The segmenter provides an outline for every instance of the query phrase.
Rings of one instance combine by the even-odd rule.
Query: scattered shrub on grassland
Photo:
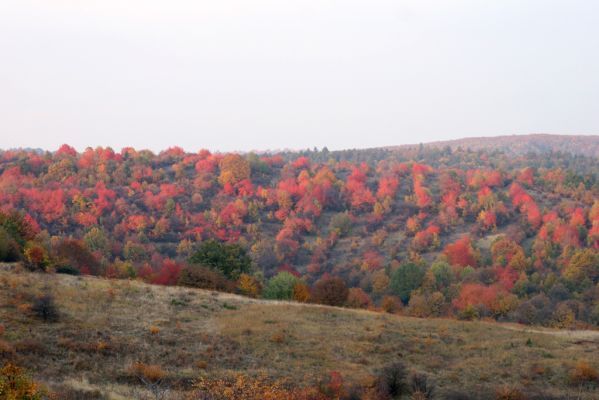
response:
[[[4,367],[0,369],[0,399],[13,400],[40,400],[46,397],[47,391],[35,382],[27,375],[23,369],[12,364],[8,363]]]
[[[237,399],[242,400],[277,400],[281,399],[292,400],[325,400],[329,399],[325,394],[321,393],[316,388],[299,389],[290,387],[286,382],[279,380],[274,381],[264,376],[254,377],[250,377],[243,375],[237,375],[236,377],[225,379],[210,379],[202,377],[197,380],[194,385],[194,390],[191,395],[187,397],[190,400],[202,399],[221,400]]]
[[[31,310],[36,316],[41,319],[45,322],[54,322],[58,321],[59,317],[59,313],[54,301],[54,296],[47,294],[43,294],[45,295],[38,296],[34,301],[32,305]]]
[[[581,385],[588,384],[599,383],[599,374],[597,370],[591,366],[588,362],[584,361],[579,361],[574,368],[570,373],[569,378],[570,383],[574,385]]]
[[[377,390],[382,399],[398,397],[408,392],[409,388],[407,381],[408,372],[406,366],[400,362],[395,362],[383,368],[383,369],[379,375],[377,383]]]
[[[141,380],[154,383],[163,380],[166,376],[166,372],[158,365],[152,364],[148,364],[141,362],[135,362],[127,370],[130,375],[137,377]]]

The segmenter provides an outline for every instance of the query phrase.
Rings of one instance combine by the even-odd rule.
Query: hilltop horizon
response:
[[[461,147],[474,150],[481,148],[498,147],[504,150],[510,150],[504,146],[506,141],[516,141],[525,139],[542,141],[578,138],[586,141],[599,148],[599,134],[571,134],[549,133],[524,133],[522,134],[505,134],[484,136],[461,136],[453,139],[403,143],[397,143],[381,146],[351,147],[334,148],[326,145],[321,147],[316,146],[301,148],[294,148],[235,150],[227,150],[208,148],[200,146],[195,150],[186,148],[174,143],[169,146],[161,148],[148,148],[141,146],[130,146],[92,145],[84,147],[75,146],[68,142],[56,144],[55,149],[39,147],[22,147],[0,148],[0,152],[13,151],[56,152],[64,145],[71,147],[79,153],[83,153],[88,148],[94,149],[98,148],[111,149],[116,152],[121,152],[128,149],[133,149],[137,151],[150,151],[156,155],[174,148],[180,148],[186,153],[192,154],[204,150],[217,154],[235,153],[242,154],[252,154],[300,153],[305,151],[324,150],[335,152],[386,149],[392,150],[400,148],[408,148],[422,145],[432,147],[440,147],[449,146],[453,148]],[[589,148],[580,150],[588,153]],[[502,145],[497,145],[496,141],[500,141]]]

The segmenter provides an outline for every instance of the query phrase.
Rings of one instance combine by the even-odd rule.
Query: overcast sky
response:
[[[0,0],[0,148],[37,147],[52,150],[66,142],[81,150],[89,146],[135,147],[158,150],[177,145],[193,152],[205,147],[214,150],[237,150],[324,147],[335,149],[416,143],[462,137],[528,133],[599,134],[599,2],[590,0],[471,0],[208,0]]]

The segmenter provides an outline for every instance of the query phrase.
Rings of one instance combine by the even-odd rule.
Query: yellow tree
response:
[[[250,164],[245,158],[238,154],[228,154],[220,161],[220,170],[219,183],[224,186],[224,185],[229,184],[234,185],[239,182],[250,177]]]

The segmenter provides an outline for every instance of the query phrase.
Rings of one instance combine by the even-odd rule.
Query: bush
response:
[[[599,372],[588,363],[584,361],[580,361],[570,373],[569,379],[571,384],[576,385],[582,385],[595,383],[599,383]]]
[[[2,368],[0,370],[0,398],[3,399],[28,400],[40,400],[46,397],[46,391],[42,389],[25,374],[24,370],[11,364],[7,364]]]
[[[197,264],[211,268],[221,273],[227,278],[231,280],[237,280],[241,274],[250,272],[251,266],[251,260],[244,249],[239,244],[231,244],[221,243],[214,240],[211,240],[201,243],[197,251],[190,257],[189,262],[193,264]]]
[[[57,259],[57,266],[60,267],[69,266],[83,273],[87,273],[93,275],[100,275],[100,263],[96,258],[89,250],[82,241],[73,239],[64,239],[53,249],[55,258]]]
[[[400,297],[404,304],[408,303],[412,291],[421,286],[425,274],[424,270],[419,266],[413,263],[406,263],[401,265],[398,269],[393,272],[391,276],[390,287],[393,292]]]
[[[309,301],[311,296],[311,294],[309,286],[301,281],[298,280],[295,284],[293,288],[293,293],[292,297],[294,301],[304,303]]]
[[[227,280],[223,274],[209,268],[201,266],[187,266],[182,270],[178,280],[178,285],[197,288],[232,292],[235,288],[235,283]]]
[[[298,278],[291,274],[287,272],[280,272],[269,280],[266,285],[263,291],[263,297],[267,299],[282,300],[291,300],[293,297],[294,288],[297,283],[300,282]]]
[[[262,287],[260,281],[255,277],[244,273],[240,275],[237,284],[237,289],[243,294],[250,297],[256,297],[261,293]]]
[[[432,399],[434,394],[435,388],[435,384],[430,380],[428,375],[421,373],[417,372],[410,375],[409,379],[409,383],[413,396],[414,397],[423,400]]]
[[[377,389],[378,393],[381,398],[394,398],[402,395],[408,393],[408,386],[406,378],[407,376],[407,368],[402,362],[396,362],[389,365],[382,370],[377,381]]]
[[[0,211],[0,226],[13,240],[17,242],[19,248],[20,247],[24,246],[26,241],[34,239],[35,234],[35,229],[29,221],[20,213],[16,211],[10,212],[6,212]]]
[[[40,245],[32,242],[28,242],[25,248],[24,257],[26,264],[29,269],[34,270],[38,269],[45,270],[49,263],[49,258],[46,249]]]
[[[313,292],[313,301],[317,303],[333,306],[340,306],[344,305],[348,297],[349,291],[344,281],[338,277],[333,277],[329,278],[324,278],[318,281],[314,287]]]
[[[347,298],[346,305],[351,308],[365,308],[363,309],[369,308],[372,304],[371,300],[367,293],[363,289],[359,288],[350,288],[348,294]]]
[[[20,257],[20,251],[18,243],[13,239],[5,229],[0,226],[0,261],[11,262],[18,261]]]
[[[59,318],[59,314],[52,295],[46,294],[41,296],[40,296],[35,299],[31,309],[36,316],[41,319],[45,322],[56,322]]]
[[[70,275],[74,275],[75,276],[80,275],[80,271],[72,266],[67,265],[65,266],[60,266],[56,268],[56,272],[58,273]]]
[[[403,306],[403,304],[399,298],[395,296],[394,296],[386,295],[388,296],[384,296],[381,302],[381,309],[386,312],[389,313],[393,314],[398,313],[402,310]]]
[[[330,229],[338,232],[340,237],[346,236],[351,232],[352,226],[352,222],[351,218],[347,212],[345,212],[336,214],[331,218],[329,226]]]

